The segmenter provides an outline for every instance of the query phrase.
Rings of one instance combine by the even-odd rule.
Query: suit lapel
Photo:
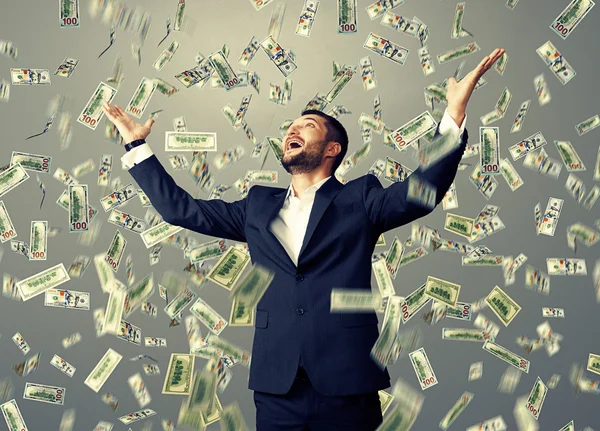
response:
[[[307,229],[299,255],[298,261],[299,261],[323,215],[333,199],[344,186],[332,175],[316,192],[315,199],[310,215]],[[266,216],[263,222],[261,222],[261,229],[267,242],[269,247],[276,252],[275,254],[281,256],[286,265],[289,265],[291,272],[295,272],[297,268],[285,249],[269,228],[272,221],[277,216],[283,205],[288,189],[274,188],[271,193],[270,198],[266,204],[271,204],[265,210]]]
[[[334,174],[316,191],[315,200],[310,215],[306,233],[304,237],[303,243],[299,253],[298,262],[300,262],[302,255],[306,248],[311,238],[323,215],[333,199],[339,192],[343,188],[343,184],[338,181]]]
[[[281,257],[285,264],[290,267],[290,272],[294,273],[296,270],[296,266],[289,256],[286,250],[277,238],[271,231],[269,227],[274,218],[277,216],[284,203],[287,190],[288,189],[274,188],[270,196],[270,199],[265,203],[266,209],[265,207],[266,216],[263,222],[261,222],[261,231],[263,232],[263,236],[266,240],[270,249],[275,251],[275,255]]]

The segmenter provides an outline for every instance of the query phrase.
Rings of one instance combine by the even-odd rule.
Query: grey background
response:
[[[249,169],[259,169],[260,161],[249,157],[252,146],[242,130],[234,131],[219,110],[229,102],[236,110],[244,94],[254,94],[246,119],[258,139],[279,135],[278,127],[285,119],[295,119],[317,91],[324,94],[332,87],[332,61],[357,65],[360,58],[370,54],[380,87],[365,93],[359,76],[352,80],[332,104],[344,104],[353,114],[340,117],[350,136],[349,155],[361,145],[358,115],[372,112],[373,98],[380,93],[384,123],[395,129],[425,110],[422,87],[452,75],[460,60],[439,66],[435,55],[470,42],[471,36],[452,41],[450,34],[456,1],[409,1],[393,10],[395,14],[422,19],[431,29],[428,44],[437,72],[425,78],[418,60],[419,41],[369,20],[365,8],[371,1],[358,0],[358,34],[337,35],[335,1],[321,0],[310,39],[293,34],[303,2],[289,0],[279,43],[296,54],[298,69],[290,76],[295,85],[287,108],[268,102],[269,82],[283,86],[284,77],[260,50],[248,67],[261,77],[260,96],[250,87],[235,90],[184,88],[173,76],[194,66],[193,56],[199,51],[206,56],[227,44],[235,71],[240,67],[236,60],[253,35],[263,40],[277,0],[257,13],[248,0],[187,1],[188,32],[172,33],[160,47],[155,47],[164,35],[167,14],[173,22],[177,1],[127,1],[128,7],[138,6],[152,15],[152,25],[143,49],[141,67],[131,58],[130,46],[138,37],[118,30],[115,44],[98,61],[97,56],[109,43],[109,26],[88,14],[89,1],[81,1],[81,28],[59,29],[57,1],[29,1],[1,3],[0,39],[12,40],[20,51],[17,61],[0,57],[0,77],[9,80],[11,67],[46,68],[53,73],[66,56],[80,60],[70,79],[51,76],[51,86],[12,87],[9,104],[0,104],[0,162],[7,164],[13,150],[52,155],[52,173],[59,167],[67,170],[92,156],[97,167],[102,153],[114,154],[112,178],[120,175],[126,185],[133,178],[120,168],[123,149],[103,139],[104,121],[94,132],[74,121],[99,83],[109,78],[117,51],[123,56],[125,78],[113,102],[125,107],[142,77],[161,77],[181,90],[169,99],[156,92],[142,120],[155,110],[164,109],[147,141],[179,184],[194,195],[196,186],[185,171],[173,172],[163,149],[164,132],[172,129],[172,118],[184,115],[189,131],[217,131],[219,151],[242,144],[247,151],[244,160],[222,171],[211,170],[216,183],[231,184]],[[0,296],[0,378],[10,376],[21,411],[30,430],[57,430],[65,408],[76,408],[75,430],[91,430],[100,419],[113,422],[116,430],[127,430],[116,418],[139,408],[125,380],[139,371],[152,395],[154,429],[160,429],[160,417],[175,420],[183,397],[160,394],[170,353],[189,351],[184,324],[170,329],[157,291],[150,300],[161,308],[157,320],[135,311],[129,321],[142,328],[142,336],[168,337],[168,348],[142,348],[107,335],[96,339],[92,313],[43,307],[43,294],[23,304]],[[512,412],[516,397],[528,393],[538,375],[545,383],[554,372],[563,375],[558,387],[547,395],[539,420],[540,430],[557,430],[573,418],[578,431],[589,425],[599,430],[598,398],[585,394],[575,397],[567,379],[571,362],[586,364],[588,352],[600,353],[597,330],[599,321],[591,274],[599,247],[579,246],[576,257],[587,259],[588,277],[552,277],[550,297],[524,288],[525,266],[517,271],[515,284],[505,289],[523,308],[509,327],[503,327],[489,309],[483,313],[502,326],[497,342],[532,361],[529,374],[523,374],[514,394],[498,393],[496,387],[508,365],[483,351],[478,343],[441,341],[441,327],[472,327],[472,323],[447,320],[431,327],[415,316],[405,327],[421,326],[425,349],[440,383],[424,392],[426,403],[413,429],[432,430],[465,389],[476,396],[451,427],[456,431],[501,414],[510,429],[517,429]],[[478,143],[479,116],[491,111],[505,85],[514,95],[505,117],[492,125],[500,127],[502,157],[509,157],[507,148],[540,130],[546,138],[548,155],[561,161],[553,140],[571,140],[588,169],[577,174],[591,190],[600,128],[579,138],[573,126],[597,113],[597,76],[598,8],[594,8],[565,42],[548,27],[568,2],[523,0],[511,11],[500,1],[467,2],[463,26],[473,34],[482,50],[468,56],[463,76],[496,47],[505,47],[510,58],[503,77],[491,69],[485,76],[489,84],[473,93],[467,109],[470,143]],[[600,214],[598,204],[589,212],[577,205],[564,186],[568,173],[564,166],[557,181],[522,167],[522,160],[513,163],[526,184],[513,193],[503,179],[488,203],[468,180],[472,167],[456,174],[459,207],[451,212],[474,218],[487,203],[498,205],[506,229],[481,242],[496,254],[517,256],[521,251],[529,257],[527,263],[546,271],[545,257],[574,257],[566,242],[565,227],[579,221],[591,227]],[[49,175],[40,175],[48,188],[43,210],[34,171],[29,180],[3,197],[20,239],[29,242],[30,220],[47,220],[64,231],[49,241],[47,262],[31,262],[12,252],[6,241],[0,269],[22,279],[62,262],[67,269],[78,254],[94,255],[107,249],[117,227],[107,223],[99,201],[104,194],[96,184],[96,172],[80,179],[90,185],[90,203],[99,209],[98,219],[104,220],[101,235],[91,248],[79,246],[76,236],[68,233],[68,214],[54,203],[65,187]],[[504,289],[501,269],[461,267],[459,254],[438,252],[403,268],[394,283],[398,295],[407,295],[432,275],[461,284],[460,301],[477,301],[497,284]],[[564,307],[566,319],[549,319],[553,330],[564,336],[559,353],[549,359],[543,348],[529,355],[514,342],[519,335],[536,338],[535,326],[543,322],[541,306]],[[159,265],[149,267],[148,251],[135,233],[121,229],[128,241],[126,254],[133,253],[137,281],[153,270],[157,281],[165,270],[180,271],[186,264],[179,249],[164,246]],[[59,93],[70,96],[74,138],[69,149],[61,152],[56,127],[45,135],[25,142],[25,137],[44,130],[49,100]],[[255,429],[255,407],[247,385],[248,369],[237,365],[232,382],[220,397],[223,407],[237,399],[250,429]],[[572,81],[562,87],[534,50],[550,39],[578,73]],[[540,201],[543,210],[550,196],[565,200],[555,237],[534,234],[533,206]],[[97,395],[82,383],[109,346],[123,355],[124,359]],[[405,65],[400,66],[361,47],[371,30],[411,50]],[[22,400],[25,381],[67,387],[65,407]],[[349,180],[365,174],[375,159],[390,156],[414,169],[417,161],[382,145],[382,136],[375,134],[370,156],[345,176]],[[42,351],[39,369],[25,378],[15,376],[10,367],[25,358],[10,339],[19,330],[34,352]],[[91,292],[91,309],[105,306],[109,295],[102,294],[92,262],[82,278],[69,281],[68,288]],[[229,316],[230,306],[226,290],[209,283],[199,294],[224,316]],[[393,381],[400,375],[418,391],[419,386],[408,358],[388,367]],[[127,360],[143,352],[160,360],[161,376],[145,376],[139,363]],[[229,328],[221,336],[250,350],[253,327]],[[553,99],[549,105],[539,107],[532,77],[544,73]],[[443,228],[445,215],[441,205],[419,222],[442,230],[442,237],[463,241]],[[158,73],[151,64],[174,38],[182,44],[172,60]],[[48,363],[55,352],[78,368],[71,380]],[[508,134],[520,104],[530,98],[532,103],[520,133]],[[388,246],[376,248],[376,253],[387,249],[396,234],[402,241],[410,235],[409,225],[384,233]],[[270,155],[263,169],[278,169],[280,187],[287,187],[291,178]],[[65,351],[59,341],[76,330],[83,334],[83,342]],[[470,363],[484,360],[483,379],[467,382]],[[120,403],[116,413],[98,399],[103,392],[114,392]],[[135,198],[125,210],[141,218],[146,211]],[[240,197],[230,189],[223,198],[232,202]],[[202,243],[212,238],[185,231]],[[126,281],[124,261],[116,277]],[[207,361],[197,357],[196,370]],[[141,429],[143,421],[131,425],[132,430]],[[217,422],[207,429],[220,429]]]

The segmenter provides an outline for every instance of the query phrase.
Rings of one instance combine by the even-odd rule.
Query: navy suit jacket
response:
[[[380,234],[411,222],[428,214],[431,210],[407,201],[407,180],[383,188],[376,175],[367,174],[342,185],[333,175],[318,189],[296,266],[269,227],[283,205],[287,189],[257,185],[251,187],[246,198],[233,202],[195,199],[175,182],[154,155],[128,170],[165,222],[203,234],[247,243],[252,261],[272,270],[275,274],[272,282],[257,305],[248,389],[275,394],[286,394],[291,387],[297,371],[300,355],[311,383],[318,392],[329,396],[362,394],[390,387],[390,377],[387,368],[381,370],[370,357],[370,351],[378,336],[378,318],[375,312],[350,313],[330,313],[331,288],[351,288],[371,291],[371,260],[375,245]],[[449,154],[425,170],[419,168],[412,172],[437,187],[436,206],[440,203],[455,176],[469,136],[465,128],[461,144]]]

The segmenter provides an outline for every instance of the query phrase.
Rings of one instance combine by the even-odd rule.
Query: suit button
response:
[[[303,281],[304,279],[304,277],[302,273],[298,273],[300,274],[296,274],[296,280],[299,281]]]
[[[299,308],[297,309],[296,310],[297,314],[302,315],[304,314],[304,310],[305,309]]]

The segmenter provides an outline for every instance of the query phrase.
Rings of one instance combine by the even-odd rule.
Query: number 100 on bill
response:
[[[338,24],[338,34],[357,33],[357,0],[337,0]]]

